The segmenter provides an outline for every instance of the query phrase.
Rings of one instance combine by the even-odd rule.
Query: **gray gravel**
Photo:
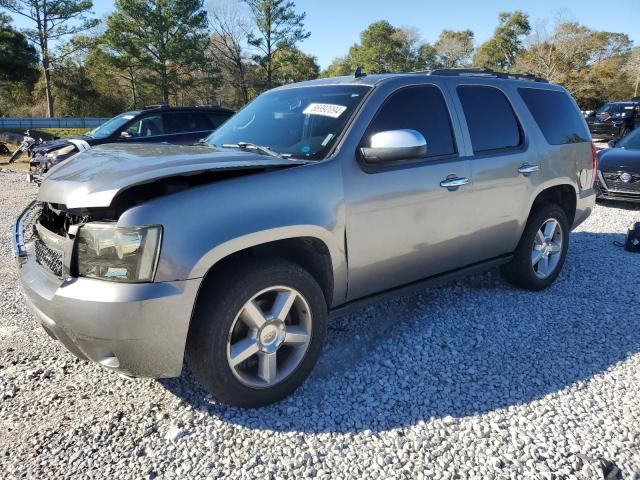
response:
[[[262,478],[559,478],[580,479],[611,478],[640,479],[640,293],[640,255],[628,254],[613,244],[633,221],[640,221],[640,208],[598,206],[591,218],[572,235],[569,258],[555,286],[542,293],[521,292],[503,284],[495,272],[385,303],[334,321],[323,357],[314,374],[294,396],[274,406],[251,412],[228,408],[211,401],[189,375],[171,381],[131,380],[78,360],[46,336],[24,304],[16,280],[16,269],[10,255],[9,224],[35,193],[19,174],[0,174],[0,478]]]

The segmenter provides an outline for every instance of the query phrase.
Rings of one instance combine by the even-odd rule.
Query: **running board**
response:
[[[512,259],[512,255],[510,254],[474,264],[469,266],[395,288],[378,293],[340,305],[330,310],[329,314],[331,318],[336,318],[365,308],[371,305],[429,288],[441,286],[461,277],[465,277],[477,273],[489,270],[507,263]]]

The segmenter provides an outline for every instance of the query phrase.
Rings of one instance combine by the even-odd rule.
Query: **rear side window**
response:
[[[197,112],[188,113],[187,111],[182,113],[167,113],[164,115],[165,123],[165,129],[167,133],[172,134],[196,132],[205,132],[213,130],[214,127],[209,117],[205,113]]]
[[[558,145],[583,142],[589,141],[589,133],[584,121],[577,111],[573,103],[565,92],[531,88],[518,88],[519,93],[541,130],[547,142],[552,145]]]
[[[207,116],[209,121],[213,127],[215,129],[216,129],[224,123],[231,115],[225,114],[220,113],[220,114],[209,113]]]
[[[445,101],[441,92],[437,87],[430,85],[405,88],[393,94],[384,104],[376,116],[369,128],[366,139],[367,146],[370,136],[383,131],[403,129],[412,129],[422,133],[427,142],[427,157],[431,157],[451,155],[456,153],[449,114]]]
[[[516,148],[522,144],[521,130],[510,103],[502,92],[496,88],[484,86],[459,86],[457,90],[467,123],[474,152],[478,153]]]

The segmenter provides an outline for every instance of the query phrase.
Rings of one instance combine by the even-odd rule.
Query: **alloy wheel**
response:
[[[269,388],[287,378],[302,363],[311,340],[312,320],[311,311],[307,302],[300,292],[292,288],[281,286],[274,286],[261,291],[248,300],[238,313],[232,324],[227,341],[227,360],[232,372],[241,383],[252,388]]]
[[[537,277],[544,279],[548,277],[554,272],[560,261],[562,255],[563,239],[562,229],[559,222],[555,218],[550,218],[544,222],[538,230],[535,237],[531,254],[531,264]]]

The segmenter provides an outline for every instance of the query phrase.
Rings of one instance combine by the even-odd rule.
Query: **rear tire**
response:
[[[545,289],[553,283],[561,271],[567,254],[569,238],[569,227],[566,214],[560,205],[549,203],[535,207],[531,214],[514,255],[511,261],[502,267],[501,272],[504,280],[513,285],[527,290],[536,291]]]
[[[9,162],[10,164],[15,162],[22,154],[22,149],[20,146],[12,155],[9,160]]]
[[[201,385],[220,401],[229,405],[246,408],[259,407],[279,401],[294,392],[307,378],[320,356],[327,332],[327,304],[321,289],[313,277],[297,264],[281,259],[261,259],[251,258],[231,265],[204,282],[195,310],[187,344],[187,360],[192,372]]]

